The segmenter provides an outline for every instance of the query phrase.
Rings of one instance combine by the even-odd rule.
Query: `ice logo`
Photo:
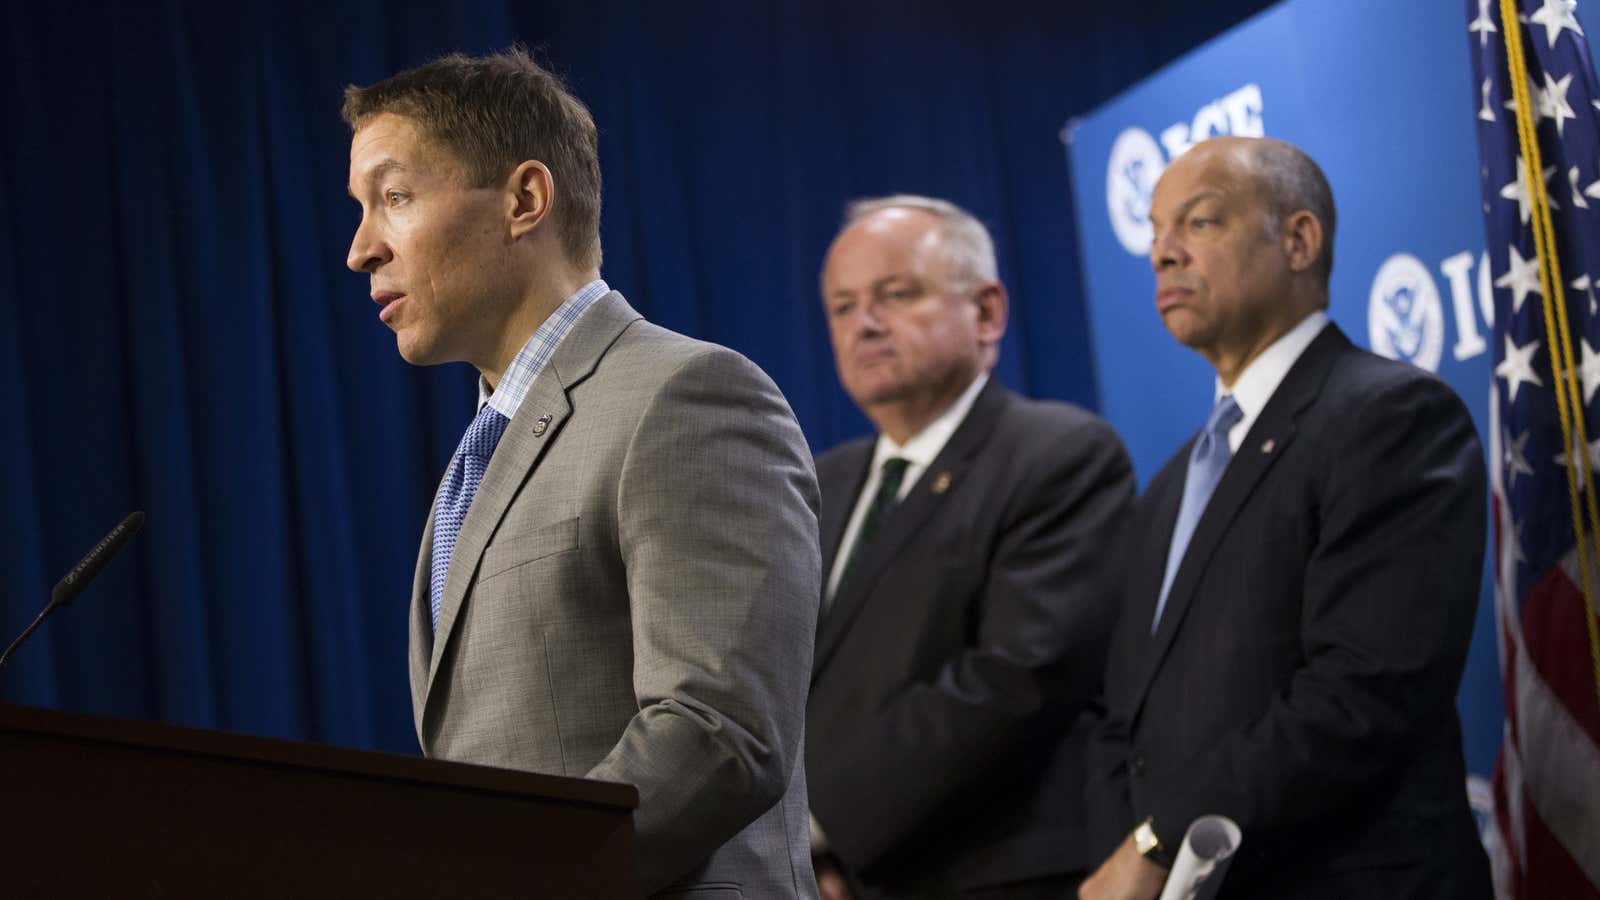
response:
[[[1368,313],[1369,342],[1373,351],[1388,358],[1405,361],[1431,372],[1437,372],[1442,352],[1444,333],[1443,311],[1436,285],[1427,267],[1414,256],[1402,253],[1389,257],[1378,270],[1370,290]]]
[[[1148,254],[1153,238],[1153,231],[1149,218],[1151,198],[1154,188],[1165,167],[1165,158],[1156,140],[1142,128],[1133,127],[1122,131],[1114,143],[1110,154],[1106,178],[1107,204],[1110,221],[1117,239],[1129,253],[1140,256]]]

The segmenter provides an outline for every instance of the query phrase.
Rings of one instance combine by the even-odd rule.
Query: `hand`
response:
[[[813,863],[820,900],[853,900],[847,881],[831,855],[813,855]]]
[[[1120,847],[1079,887],[1078,897],[1082,900],[1156,900],[1169,872],[1138,853],[1131,834]]]

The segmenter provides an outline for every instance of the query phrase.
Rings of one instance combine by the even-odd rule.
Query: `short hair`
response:
[[[846,207],[845,226],[868,216],[889,209],[906,209],[922,211],[937,217],[941,221],[940,249],[951,277],[967,287],[982,282],[998,282],[998,270],[993,242],[987,228],[976,217],[957,205],[945,200],[913,194],[897,194],[883,197],[860,199],[852,202]]]
[[[354,131],[379,114],[392,113],[414,120],[425,135],[447,147],[463,162],[471,187],[486,187],[505,177],[526,160],[539,160],[550,170],[555,186],[552,214],[567,257],[579,265],[597,267],[601,261],[599,230],[601,187],[596,127],[588,108],[569,91],[560,78],[534,61],[523,46],[515,45],[504,52],[474,58],[457,52],[399,73],[367,87],[346,86],[341,116]]]
[[[1263,139],[1253,143],[1253,168],[1268,198],[1267,223],[1268,233],[1275,237],[1287,217],[1302,210],[1308,211],[1318,219],[1323,231],[1323,247],[1315,266],[1326,284],[1333,266],[1333,245],[1336,226],[1336,210],[1331,188],[1322,170],[1310,156],[1297,147],[1282,141]]]

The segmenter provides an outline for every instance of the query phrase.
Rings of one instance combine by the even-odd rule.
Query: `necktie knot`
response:
[[[490,458],[509,424],[509,420],[494,408],[486,404],[471,423],[463,436],[457,454],[485,460]]]
[[[882,478],[879,491],[879,496],[885,498],[898,498],[899,489],[910,464],[909,460],[898,457],[892,457],[884,461],[881,467]]]
[[[1225,394],[1218,400],[1211,413],[1205,430],[1216,437],[1225,439],[1227,434],[1244,417],[1242,412],[1231,394]]]

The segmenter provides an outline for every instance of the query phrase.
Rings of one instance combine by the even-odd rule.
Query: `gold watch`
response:
[[[1166,852],[1153,828],[1153,816],[1147,816],[1133,831],[1132,836],[1136,850],[1140,855],[1153,862],[1164,867],[1168,865]]]

